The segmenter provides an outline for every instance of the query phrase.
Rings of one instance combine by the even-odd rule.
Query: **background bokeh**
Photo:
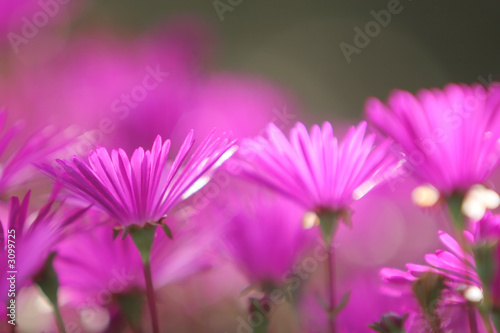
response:
[[[327,120],[332,122],[336,135],[343,135],[348,127],[362,118],[364,103],[370,95],[385,100],[392,89],[399,88],[414,92],[422,88],[442,87],[449,82],[500,81],[500,20],[500,2],[486,1],[471,2],[402,0],[354,2],[350,1],[180,0],[151,0],[143,2],[128,0],[58,0],[5,2],[0,3],[0,106],[6,106],[11,124],[25,118],[21,138],[49,124],[75,131],[82,143],[62,157],[75,153],[84,155],[96,145],[125,149],[129,153],[138,146],[149,148],[156,135],[172,138],[175,152],[189,129],[194,128],[196,140],[203,137],[215,126],[240,138],[262,134],[266,124],[272,121],[284,131],[300,120],[309,125]],[[443,210],[417,208],[411,201],[411,192],[417,184],[413,178],[382,185],[353,206],[353,227],[341,226],[338,237],[339,284],[341,289],[355,291],[340,322],[348,331],[361,332],[384,311],[391,309],[394,302],[380,295],[378,270],[383,266],[403,267],[406,262],[423,263],[423,254],[432,252],[439,246],[435,231],[448,228]],[[161,309],[169,315],[162,318],[162,325],[176,332],[211,332],[238,331],[238,318],[246,315],[246,300],[240,294],[248,285],[248,277],[222,259],[214,268],[170,284],[161,289]],[[375,19],[373,15],[388,10],[388,6],[397,6],[399,13],[390,15],[390,21],[346,59],[341,47],[344,42],[355,46],[358,28],[362,30]],[[158,89],[146,89],[147,96],[128,108],[117,109],[115,102],[146,82],[152,83],[150,73],[158,67],[169,74],[158,81]],[[310,293],[299,310],[313,333],[326,319],[316,300]],[[274,332],[299,332],[294,312],[287,305],[278,309]],[[215,204],[225,205],[244,191],[233,179],[231,185],[214,200]],[[58,10],[33,31],[25,23],[55,3]],[[29,307],[21,315],[26,333],[41,318]],[[320,265],[316,275],[305,283],[312,291],[322,288],[324,268]],[[215,220],[210,207],[201,213],[203,225],[210,227]],[[496,175],[489,187],[498,188],[500,176]],[[90,331],[105,332],[104,326]]]
[[[299,98],[307,112],[355,117],[361,114],[364,101],[369,96],[386,97],[390,90],[396,87],[413,91],[425,87],[441,87],[448,82],[475,82],[480,77],[498,79],[500,52],[500,23],[497,18],[500,8],[500,3],[492,1],[459,2],[453,1],[430,2],[405,0],[400,1],[401,13],[392,16],[391,21],[359,54],[353,54],[351,64],[347,63],[339,46],[341,42],[353,44],[355,26],[364,29],[365,24],[374,19],[369,12],[387,9],[388,1],[350,2],[346,1],[320,1],[308,2],[297,0],[285,1],[206,1],[202,0],[180,1],[153,0],[145,2],[110,0],[92,2],[81,1],[86,6],[76,18],[71,18],[66,37],[83,30],[108,28],[124,36],[136,36],[162,25],[173,16],[194,15],[208,22],[215,30],[219,45],[209,65],[213,70],[235,70],[264,76],[288,88]],[[221,19],[214,7],[217,2],[233,8],[224,12]],[[63,46],[58,52],[66,52]]]

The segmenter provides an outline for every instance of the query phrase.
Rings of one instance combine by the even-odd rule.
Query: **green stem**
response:
[[[336,322],[335,307],[336,309],[335,300],[335,262],[334,249],[332,245],[333,244],[329,244],[328,255],[328,275],[327,275],[329,283],[328,282],[329,290],[328,288],[329,296],[330,311],[329,316],[329,325],[331,333],[335,333],[336,329],[336,325],[335,320]]]
[[[56,320],[57,326],[59,330],[60,333],[66,333],[65,328],[62,316],[60,310],[58,306],[53,304],[54,315]]]
[[[123,319],[130,327],[134,333],[141,333],[141,324],[143,304],[143,292],[135,291],[130,292],[116,295],[116,298],[120,307],[121,315]]]
[[[141,256],[143,264],[143,269],[146,286],[146,292],[151,318],[153,333],[159,333],[159,325],[152,279],[151,266],[151,254],[156,228],[156,226],[150,225],[146,225],[145,227],[129,226],[127,231],[131,236]]]
[[[144,274],[146,285],[146,289],[147,295],[148,305],[150,309],[152,325],[154,333],[159,333],[159,326],[156,305],[152,280],[151,267],[150,262],[144,262]]]
[[[48,257],[42,270],[34,277],[34,282],[38,285],[49,301],[52,305],[57,326],[60,333],[64,333],[66,332],[64,324],[60,310],[58,306],[58,294],[57,296],[59,286],[57,274],[53,266],[53,262],[57,253],[53,252]]]
[[[262,318],[262,322],[258,325],[253,326],[253,333],[267,333],[269,326],[269,318],[271,309],[267,308],[269,303],[270,299],[267,293],[260,299],[250,297],[250,307],[249,309],[250,315],[257,315]]]
[[[269,322],[269,313],[264,309],[264,305],[260,303],[264,303],[268,298],[266,294],[259,302],[259,300],[254,298],[250,298],[250,314],[257,314],[261,317],[263,321],[259,325],[255,325],[253,328],[253,333],[266,333],[268,332]]]
[[[465,228],[465,224],[466,220],[464,215],[462,213],[462,204],[464,199],[463,195],[457,194],[452,194],[447,200],[449,210],[455,230],[459,231],[461,235]]]
[[[268,331],[268,326],[269,320],[265,317],[263,318],[264,322],[260,325],[255,326],[253,329],[253,333],[267,333]]]
[[[327,274],[328,298],[329,302],[328,307],[328,315],[329,331],[332,333],[336,333],[336,307],[335,300],[336,294],[335,263],[334,248],[332,243],[339,224],[339,212],[326,211],[318,214],[320,222],[320,227],[322,231],[325,243],[328,249],[328,269]]]
[[[496,308],[494,307],[492,311],[492,321],[495,327],[497,332],[500,332],[500,308]]]
[[[467,271],[466,253],[470,253],[471,251],[470,247],[467,243],[463,234],[466,227],[466,218],[463,214],[462,211],[463,195],[452,195],[448,200],[448,206],[452,221],[458,236],[459,243],[464,253],[463,260],[465,271]],[[468,301],[467,308],[470,333],[478,333],[477,319],[476,321],[475,310],[474,308]],[[482,317],[484,322],[487,328],[489,325],[489,319]],[[466,280],[468,277],[466,275]]]

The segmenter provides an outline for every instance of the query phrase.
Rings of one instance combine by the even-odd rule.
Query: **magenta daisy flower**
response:
[[[311,230],[304,230],[301,223],[304,211],[301,207],[286,199],[260,191],[248,198],[242,199],[234,199],[230,209],[236,213],[228,219],[225,234],[225,242],[227,246],[227,252],[252,284],[266,287],[273,286],[278,287],[282,285],[297,262],[301,255],[317,234]],[[223,219],[228,217],[222,215]]]
[[[74,210],[59,206],[54,209],[54,201],[50,201],[33,216],[28,214],[30,191],[20,203],[19,197],[11,197],[7,219],[0,222],[0,239],[2,243],[0,250],[0,289],[3,304],[10,304],[23,287],[34,283],[38,284],[49,299],[54,307],[56,318],[60,319],[59,323],[63,325],[57,306],[57,290],[51,289],[56,294],[47,294],[43,286],[47,281],[46,272],[47,266],[56,250],[56,246],[71,232],[67,229],[88,209],[78,209]],[[16,287],[12,287],[13,282]]]
[[[273,124],[269,124],[266,131],[267,138],[259,137],[246,143],[243,147],[243,166],[247,176],[295,200],[307,209],[318,212],[327,211],[340,211],[347,208],[353,200],[361,197],[377,184],[389,177],[396,170],[396,159],[388,153],[391,145],[390,141],[386,141],[375,147],[375,135],[365,135],[367,123],[363,122],[356,127],[351,128],[343,140],[339,143],[329,122],[325,122],[321,128],[317,125],[313,125],[310,134],[302,123],[297,123],[290,133],[289,139]]]
[[[211,172],[228,157],[236,148],[233,141],[223,138],[214,138],[214,131],[209,135],[194,152],[189,158],[188,155],[193,145],[193,130],[188,135],[173,162],[169,164],[167,160],[170,148],[170,139],[163,142],[160,136],[156,138],[151,150],[144,151],[142,147],[135,150],[130,159],[123,150],[112,150],[110,154],[105,148],[100,147],[90,153],[88,157],[88,163],[74,155],[71,161],[63,160],[57,160],[63,170],[59,172],[45,165],[44,169],[55,178],[59,178],[69,190],[104,210],[120,224],[125,227],[135,225],[142,227],[149,223],[159,222],[169,211],[176,204],[189,196],[209,181]]]
[[[272,123],[266,129],[267,138],[261,137],[246,142],[242,156],[242,166],[246,176],[296,201],[306,209],[317,213],[316,219],[311,218],[311,213],[304,217],[313,225],[320,225],[325,242],[329,246],[328,257],[328,275],[329,323],[331,331],[335,331],[335,278],[332,242],[340,220],[348,222],[349,205],[356,199],[360,198],[376,185],[394,174],[397,168],[397,160],[393,154],[389,154],[391,142],[387,140],[375,147],[375,135],[365,135],[367,123],[363,122],[356,127],[352,127],[340,144],[334,136],[330,122],[325,122],[321,128],[317,125],[313,125],[310,134],[302,123],[298,123],[292,128],[289,139]]]
[[[446,196],[456,192],[464,193],[474,184],[483,183],[497,166],[500,160],[500,87],[496,83],[486,89],[479,84],[465,85],[449,84],[442,89],[421,90],[414,96],[409,92],[398,90],[392,92],[386,105],[373,97],[366,102],[366,113],[369,120],[384,134],[394,139],[401,147],[406,156],[407,168],[425,182],[429,183]]]
[[[151,314],[152,328],[155,333],[160,331],[157,316],[151,265],[151,256],[157,226],[161,224],[168,236],[172,237],[171,232],[163,220],[172,207],[204,186],[210,179],[211,173],[237,149],[233,142],[225,138],[214,138],[214,131],[207,137],[188,159],[188,155],[193,145],[193,131],[190,131],[172,164],[167,161],[170,145],[169,139],[162,143],[161,137],[157,137],[151,150],[146,151],[141,147],[135,150],[130,159],[123,150],[112,150],[111,154],[104,148],[98,148],[89,154],[87,163],[77,156],[73,156],[72,161],[57,160],[62,168],[59,172],[48,166],[43,168],[55,178],[61,179],[68,189],[104,210],[124,228],[122,240],[129,233],[142,259],[148,301]]]

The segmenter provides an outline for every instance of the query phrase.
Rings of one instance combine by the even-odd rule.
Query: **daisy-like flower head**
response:
[[[259,137],[246,143],[243,150],[243,167],[246,175],[255,180],[293,199],[309,210],[319,213],[327,211],[338,211],[347,210],[352,201],[361,197],[377,184],[391,176],[397,167],[397,160],[393,154],[388,154],[392,142],[386,141],[374,147],[375,135],[365,135],[367,123],[363,122],[356,127],[352,127],[340,143],[334,135],[330,122],[325,122],[322,127],[314,125],[309,133],[304,125],[299,122],[292,128],[289,139],[273,124],[268,125],[266,133],[268,138]]]
[[[209,135],[194,152],[189,158],[188,155],[193,145],[193,131],[190,131],[173,162],[170,164],[167,159],[170,148],[170,140],[163,142],[160,136],[156,138],[151,150],[146,151],[141,147],[135,150],[130,159],[123,150],[112,150],[110,154],[105,148],[100,147],[90,153],[88,157],[88,163],[74,155],[71,161],[63,160],[57,160],[63,170],[57,170],[48,166],[43,167],[53,178],[61,179],[67,188],[79,196],[104,210],[123,227],[134,225],[141,227],[161,221],[173,206],[193,193],[207,183],[210,179],[211,172],[235,151],[234,142],[224,137],[214,138],[214,131]]]
[[[473,184],[483,183],[497,166],[500,160],[500,85],[492,84],[487,90],[479,84],[467,85],[448,84],[444,89],[421,90],[414,96],[406,91],[397,90],[392,92],[386,105],[374,97],[368,100],[365,107],[368,120],[372,123],[384,134],[394,139],[401,147],[406,157],[408,169],[423,181],[432,184],[443,196],[449,196],[455,192],[464,194]]]
[[[8,219],[0,222],[0,239],[2,243],[0,250],[0,265],[1,273],[0,288],[3,300],[7,298],[10,281],[6,278],[15,271],[17,285],[21,287],[33,280],[43,267],[50,253],[55,250],[55,246],[69,234],[68,229],[72,223],[78,219],[87,209],[79,209],[73,211],[61,206],[55,207],[53,199],[39,210],[33,219],[28,214],[30,191],[21,202],[18,197],[12,197],[9,204]]]

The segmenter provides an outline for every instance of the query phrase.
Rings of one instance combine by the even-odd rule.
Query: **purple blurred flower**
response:
[[[24,128],[22,122],[17,122],[0,135],[0,195],[7,195],[21,186],[36,179],[36,177],[41,175],[38,171],[32,164],[47,161],[63,148],[69,144],[71,140],[65,133],[56,132],[55,128],[43,128],[36,131],[20,144],[15,139],[19,141],[20,133]],[[0,130],[6,127],[7,112],[4,110],[0,110]]]
[[[231,196],[232,200],[229,210],[234,212],[234,216],[226,216],[226,223],[225,240],[228,252],[237,266],[241,269],[252,284],[277,287],[282,285],[287,277],[287,273],[291,271],[302,253],[317,234],[312,230],[305,230],[302,226],[302,218],[305,212],[294,203],[272,194],[261,191],[257,191],[248,197]]]
[[[0,250],[1,261],[0,265],[1,273],[0,286],[1,296],[4,301],[7,299],[9,282],[7,278],[9,271],[16,271],[16,283],[19,288],[30,282],[43,267],[50,252],[55,250],[55,246],[67,236],[69,226],[84,213],[87,209],[70,210],[60,207],[56,209],[53,208],[54,201],[52,200],[39,210],[33,221],[28,216],[28,208],[30,197],[30,191],[20,203],[18,197],[12,197],[10,201],[7,223],[2,222],[0,228],[0,237],[3,244]],[[13,261],[7,261],[13,258],[8,256],[10,247],[14,248],[15,255]]]
[[[74,154],[84,156],[97,145],[109,148],[122,148],[128,155],[138,146],[147,147],[158,134],[172,139],[172,148],[177,149],[189,130],[194,129],[197,136],[204,137],[215,127],[223,131],[230,132],[236,137],[255,135],[271,121],[284,128],[289,128],[298,116],[294,101],[282,88],[264,79],[232,72],[206,72],[214,46],[211,26],[200,20],[182,17],[172,19],[156,31],[132,39],[114,35],[102,30],[75,36],[64,45],[50,48],[53,54],[41,60],[38,53],[47,50],[47,45],[43,44],[32,52],[24,52],[23,57],[32,54],[31,63],[26,61],[9,64],[9,72],[0,78],[0,99],[18,113],[29,112],[29,117],[66,126],[73,125],[78,126],[81,142],[75,149]]]
[[[498,142],[500,138],[500,87],[496,84],[491,85],[487,90],[479,84],[465,85],[449,84],[442,90],[420,90],[415,97],[409,92],[398,90],[392,92],[386,105],[373,97],[366,102],[366,113],[369,120],[384,134],[394,139],[401,147],[406,156],[408,168],[422,180],[431,184],[444,195],[450,195],[456,191],[465,193],[472,185],[484,182],[498,165],[500,154]]]
[[[474,235],[474,239],[476,243],[485,242],[494,242],[498,243],[500,240],[500,215],[495,215],[490,211],[488,211],[481,220],[478,221],[471,224],[472,234]]]
[[[391,143],[386,141],[374,148],[375,135],[369,135],[365,137],[366,123],[362,122],[356,127],[351,128],[341,143],[333,135],[333,130],[330,122],[325,122],[322,127],[314,125],[309,134],[303,124],[299,123],[291,130],[289,140],[273,123],[267,127],[267,138],[259,137],[253,140],[247,141],[243,148],[243,167],[250,178],[295,200],[307,209],[317,211],[339,211],[347,208],[353,200],[361,197],[377,184],[391,176],[396,171],[396,159],[391,155],[387,155]]]
[[[500,305],[500,215],[495,215],[488,211],[483,218],[471,225],[472,232],[474,236],[474,243],[475,247],[481,249],[481,248],[488,249],[491,251],[493,262],[485,261],[483,264],[493,268],[492,275],[487,278],[491,278],[490,289],[493,298],[492,302],[498,306]]]
[[[230,72],[220,72],[199,78],[196,94],[192,99],[193,103],[187,110],[182,112],[178,127],[181,131],[188,126],[203,134],[209,132],[211,128],[216,127],[225,131],[230,131],[237,138],[254,136],[260,134],[269,122],[273,122],[281,129],[289,129],[300,115],[297,104],[292,97],[281,88],[262,78]]]
[[[64,22],[89,1],[81,1],[73,2],[67,1],[47,0],[43,1],[35,0],[21,0],[17,1],[4,1],[0,2],[0,34],[3,38],[0,38],[0,43],[9,42],[14,51],[17,53],[34,38],[38,35],[39,31],[44,29],[48,25],[55,25]]]
[[[104,210],[120,224],[124,226],[136,225],[144,226],[148,223],[160,222],[174,205],[189,196],[200,188],[210,180],[211,172],[231,154],[234,150],[233,142],[224,137],[214,137],[214,131],[205,139],[188,159],[188,155],[193,145],[193,130],[186,138],[175,159],[172,164],[167,163],[167,159],[170,148],[170,140],[162,141],[161,137],[157,137],[151,150],[144,151],[142,147],[135,150],[130,159],[123,150],[112,150],[110,155],[105,148],[100,147],[89,154],[87,164],[79,156],[73,156],[72,161],[57,160],[63,170],[56,170],[45,165],[44,169],[54,178],[62,180],[66,187],[73,192]]]
[[[79,309],[98,307],[105,307],[114,305],[113,300],[114,295],[146,290],[143,272],[143,263],[135,245],[130,237],[120,240],[114,240],[113,233],[110,228],[101,226],[87,232],[77,234],[63,242],[57,247],[60,255],[56,258],[55,266],[59,276],[61,287],[67,296],[68,302]],[[207,251],[214,236],[213,232],[199,225],[174,223],[175,241],[169,241],[162,230],[157,230],[151,256],[153,285],[157,290],[170,283],[181,280],[193,274],[210,267],[211,261],[211,255]]]

